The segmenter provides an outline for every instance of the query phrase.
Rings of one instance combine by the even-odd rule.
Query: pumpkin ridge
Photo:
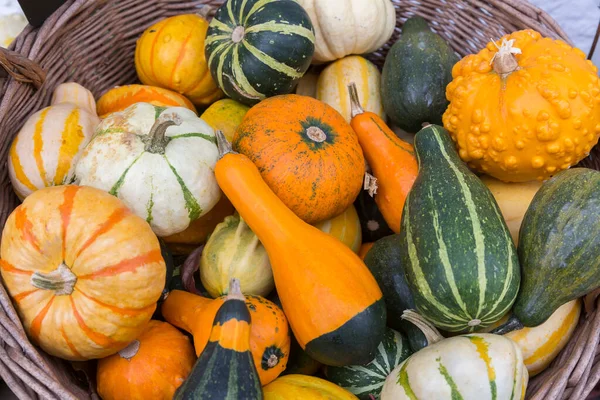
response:
[[[26,174],[20,161],[20,158],[17,152],[17,146],[19,139],[19,135],[17,135],[14,140],[11,146],[9,154],[10,154],[10,162],[13,167],[14,172],[17,180],[27,188],[33,192],[33,191],[37,190],[36,186],[31,182]]]
[[[113,211],[113,212],[104,223],[100,225],[92,235],[81,247],[77,252],[74,258],[78,258],[81,254],[84,251],[100,236],[105,233],[109,231],[116,225],[120,222],[127,216],[131,215],[131,211],[127,208],[123,207]]]
[[[61,335],[67,345],[75,357],[79,358],[79,359],[83,358],[81,354],[79,353],[74,345],[67,336],[63,326],[61,326],[60,329]]]
[[[399,371],[397,383],[404,389],[405,393],[410,400],[418,400],[415,394],[411,388],[410,385],[408,373],[406,372],[409,362],[410,358],[406,360],[406,361]]]
[[[186,208],[188,211],[188,216],[191,221],[195,220],[199,217],[202,212],[202,210],[200,206],[197,202],[192,193],[190,192],[185,183],[176,170],[171,164],[164,154],[163,157],[169,166],[171,170],[175,176],[182,190],[184,198]]]
[[[18,304],[23,299],[31,294],[32,294],[40,290],[40,289],[35,288],[37,289],[22,292],[18,294],[13,296],[13,301]]]
[[[76,291],[84,297],[100,305],[109,309],[114,312],[119,313],[123,315],[127,315],[134,316],[146,312],[153,312],[156,307],[154,303],[142,308],[119,307],[108,304],[88,295],[79,288],[75,287],[73,291]]]
[[[469,336],[468,338],[475,346],[478,353],[480,357],[484,362],[486,366],[488,377],[490,383],[490,387],[492,398],[492,400],[496,400],[497,398],[496,373],[492,364],[491,363],[491,359],[489,353],[489,345],[482,337],[476,336]]]
[[[148,217],[147,215],[146,221],[149,223],[147,224],[151,224],[153,220],[152,211],[154,204],[153,195],[154,197],[154,191],[151,191],[150,194],[150,198],[146,206],[146,210]]]
[[[463,398],[458,389],[453,379],[441,361],[441,357],[436,360],[440,364],[438,369],[440,373],[443,377],[447,383],[451,390],[451,396],[452,400],[463,400]]]
[[[185,51],[184,51],[188,43],[194,32],[192,29],[182,43],[179,53],[178,57],[175,62],[169,79],[169,83],[168,87],[173,87],[173,80],[176,73],[179,65],[182,61],[186,54]]]
[[[141,152],[124,171],[115,183],[111,188],[108,193],[114,196],[118,196],[118,191],[123,184],[126,176],[129,171],[133,166],[141,157],[145,152]]]
[[[72,166],[72,160],[77,155],[82,142],[86,138],[83,132],[83,128],[79,123],[80,113],[78,108],[76,106],[71,112],[66,119],[64,127],[65,127],[61,134],[62,143],[59,149],[59,155],[54,178],[52,182],[55,185],[60,185],[64,184],[65,179]]]
[[[216,137],[205,134],[199,133],[182,133],[184,134],[179,134],[172,136],[168,136],[169,139],[172,140],[189,137],[197,137],[202,138],[215,144],[217,143],[215,138]]]
[[[35,129],[33,135],[34,158],[44,186],[48,186],[48,181],[44,164],[44,161],[42,157],[43,151],[43,136],[42,138],[43,125],[47,115],[51,108],[47,107],[42,111],[38,120],[35,125]]]
[[[165,20],[161,27],[156,31],[155,32],[156,34],[152,43],[151,48],[149,55],[149,59],[150,71],[152,75],[154,83],[155,82],[157,82],[156,71],[155,73],[154,63],[155,47],[160,35],[165,28],[169,25],[169,21]],[[144,74],[148,76],[150,75],[148,74]]]
[[[35,235],[32,231],[33,224],[27,218],[26,211],[24,207],[19,207],[15,213],[15,225],[17,229],[21,232],[23,240],[31,244],[37,252],[41,252],[39,241]]]
[[[376,125],[379,130],[385,137],[389,139],[389,141],[397,147],[404,151],[412,156],[416,156],[414,150],[409,147],[402,146],[399,142],[397,137],[390,137],[386,130],[382,128],[376,120],[372,117],[370,117],[372,123]]]
[[[79,186],[70,185],[65,187],[63,194],[64,198],[63,203],[59,207],[59,211],[61,216],[62,224],[62,259],[64,263],[66,256],[66,243],[67,231],[71,216],[74,204],[74,199],[79,189]]]
[[[108,336],[98,332],[96,332],[86,325],[85,321],[78,311],[74,301],[70,295],[69,299],[71,303],[71,307],[76,320],[80,328],[85,335],[91,340],[97,344],[103,347],[111,347],[121,343],[116,341]]]
[[[30,330],[30,334],[35,341],[39,343],[39,337],[42,327],[42,323],[48,312],[56,296],[52,296],[47,303],[31,322]]]
[[[138,268],[148,264],[155,263],[163,261],[163,258],[160,249],[155,249],[141,255],[126,259],[107,267],[98,270],[91,273],[79,276],[78,279],[93,279],[100,277],[111,276],[126,272],[134,272]]]
[[[298,72],[297,70],[289,66],[284,63],[277,60],[266,53],[262,51],[248,42],[247,40],[242,40],[242,44],[246,50],[262,63],[267,66],[271,69],[277,72],[284,74],[289,77],[294,79],[298,79],[302,77],[303,73]]]
[[[5,260],[1,259],[0,260],[0,267],[6,271],[9,272],[19,274],[32,275],[34,271],[28,271],[17,268]]]

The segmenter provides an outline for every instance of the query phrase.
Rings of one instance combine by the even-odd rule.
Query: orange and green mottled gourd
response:
[[[214,82],[206,62],[204,48],[205,40],[209,22],[198,14],[182,14],[161,20],[147,29],[137,41],[135,56],[135,64],[139,80],[146,85],[155,86],[172,90],[185,96],[194,104],[200,106],[207,106],[224,95]]]
[[[14,190],[18,197],[22,200],[36,190],[45,187],[73,183],[76,165],[84,148],[92,137],[97,126],[100,121],[96,114],[96,105],[92,93],[80,85],[74,82],[68,82],[57,86],[53,94],[51,105],[31,115],[14,139],[10,148],[8,158],[8,173]]]
[[[155,309],[164,288],[166,269],[158,240],[147,223],[135,215],[117,198],[98,189],[69,185],[41,189],[29,196],[9,217],[2,233],[0,269],[3,281],[31,341],[49,354],[69,360],[85,360],[105,357],[123,349],[143,332]]]
[[[285,370],[289,356],[290,344],[290,337],[287,319],[282,310],[275,304],[259,296],[246,295],[246,303],[250,312],[252,320],[250,339],[250,348],[261,383],[265,385],[274,380]],[[194,338],[194,344],[197,356],[201,354],[209,342],[213,321],[219,309],[225,301],[226,295],[215,299],[210,299],[179,290],[172,290],[161,308],[162,314],[167,322],[192,334]]]
[[[145,85],[131,84],[133,85],[118,86],[109,90],[99,98],[96,105],[100,118],[105,118],[108,114],[124,110],[135,103],[142,102],[149,103],[155,106],[164,107],[184,107],[196,112],[196,108],[185,96],[167,89]]]
[[[472,168],[506,182],[523,182],[533,180],[544,180],[560,171],[568,168],[587,156],[600,137],[600,83],[596,68],[583,52],[560,41],[542,37],[538,32],[529,29],[515,32],[487,45],[479,53],[466,56],[454,66],[452,72],[453,80],[447,87],[446,94],[450,104],[443,116],[443,123],[458,146],[460,157]]]
[[[307,223],[314,224],[342,214],[353,203],[361,188],[365,167],[363,155],[355,133],[338,112],[328,105],[313,98],[292,94],[269,98],[252,107],[237,130],[233,142],[233,148],[248,157],[258,168],[262,177],[269,187],[287,207]]]
[[[115,354],[99,360],[97,374],[97,390],[103,400],[171,400],[176,390],[184,381],[191,371],[196,359],[193,347],[188,337],[166,322],[151,320],[142,334],[124,349]]]
[[[282,202],[262,178],[258,167],[247,157],[232,151],[222,132],[218,131],[217,136],[221,157],[215,168],[217,181],[240,215],[258,237],[265,248],[270,260],[277,292],[298,343],[312,358],[325,364],[338,366],[367,363],[372,360],[385,331],[386,314],[381,291],[367,267],[353,251],[338,240],[303,221]]]
[[[405,200],[418,174],[418,166],[413,146],[398,138],[394,133],[377,114],[363,110],[360,104],[355,84],[351,83],[348,87],[352,109],[352,116],[351,125],[357,135],[360,144],[374,176],[377,180],[376,184],[375,201],[386,222],[393,231],[397,233],[400,231],[400,223]]]

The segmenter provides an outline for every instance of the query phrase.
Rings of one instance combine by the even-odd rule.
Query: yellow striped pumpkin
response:
[[[360,249],[362,241],[362,234],[360,222],[357,211],[353,205],[352,205],[341,214],[328,220],[322,222],[314,226],[336,238],[357,253]]]
[[[135,54],[135,64],[138,76],[141,82],[147,85],[160,87],[172,90],[185,96],[195,104],[199,106],[206,106],[224,96],[215,83],[208,68],[204,51],[205,39],[208,26],[207,20],[197,14],[184,14],[164,19],[151,26],[145,31],[137,42]]]
[[[88,90],[76,83],[66,83],[58,86],[54,92],[51,105],[31,115],[13,141],[9,151],[8,162],[9,175],[16,194],[22,200],[33,192],[44,187],[72,183],[74,176],[74,167],[79,158],[81,150],[87,145],[100,121],[96,114],[96,107],[93,95]]]
[[[70,360],[84,360],[104,357],[121,350],[141,334],[153,313],[164,286],[166,270],[159,243],[149,226],[144,220],[136,216],[117,198],[97,189],[70,185],[40,189],[27,198],[9,217],[3,230],[0,251],[0,271],[6,288],[31,340],[49,354]]]
[[[530,376],[534,376],[546,369],[549,365],[566,345],[573,334],[578,323],[581,312],[581,301],[578,299],[567,303],[557,309],[547,321],[537,327],[529,328],[524,328],[520,330],[510,332],[504,335],[517,343],[521,348],[525,365],[527,367]],[[490,331],[507,321],[508,315],[485,330]]]
[[[316,98],[335,108],[345,118],[347,122],[351,122],[351,105],[347,87],[352,81],[356,85],[360,102],[364,110],[372,112],[385,119],[385,115],[382,104],[380,92],[381,82],[381,75],[376,66],[364,58],[359,56],[348,56],[344,58],[336,61],[323,70],[318,78]]]

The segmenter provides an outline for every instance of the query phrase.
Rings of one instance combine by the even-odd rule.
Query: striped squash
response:
[[[305,10],[294,0],[227,0],[217,11],[209,27],[206,40],[206,58],[214,80],[227,96],[245,104],[251,105],[271,96],[290,93],[294,90],[296,83],[303,75],[310,65],[314,51],[314,31],[309,17]]]
[[[352,205],[341,214],[328,220],[322,222],[314,225],[322,231],[338,239],[349,247],[356,253],[360,250],[362,239],[361,227],[357,212],[354,206]]]
[[[132,84],[133,85],[118,86],[109,90],[98,99],[97,104],[97,108],[100,118],[105,118],[109,113],[121,111],[138,102],[145,102],[156,106],[167,107],[184,107],[196,112],[196,108],[187,98],[180,94],[164,88],[144,85]]]
[[[74,168],[82,150],[90,140],[97,126],[100,121],[96,114],[96,106],[92,93],[76,83],[66,83],[58,86],[54,93],[51,105],[31,115],[13,141],[9,151],[8,162],[9,175],[16,194],[22,200],[33,192],[44,187],[72,183],[74,178]]]
[[[395,368],[387,378],[381,394],[381,400],[414,400],[418,399],[455,400],[496,400],[523,399],[528,382],[528,372],[524,365],[521,351],[517,344],[503,336],[488,334],[458,336],[443,340],[427,347],[414,354]]]
[[[67,185],[40,189],[28,197],[9,217],[2,233],[0,269],[3,281],[30,339],[49,354],[69,360],[83,360],[106,357],[124,348],[141,334],[152,315],[165,283],[166,269],[158,240],[144,220],[136,216],[117,198],[95,188]]]
[[[419,174],[407,198],[403,211],[400,244],[400,254],[408,283],[414,296],[416,307],[421,314],[439,328],[451,332],[471,331],[488,326],[502,317],[510,308],[515,300],[519,288],[520,274],[517,252],[499,208],[490,192],[477,176],[460,160],[449,134],[441,126],[431,125],[418,132],[415,138],[415,148],[419,163]]]
[[[365,365],[355,365],[340,367],[325,367],[324,372],[327,379],[356,395],[361,400],[371,400],[380,398],[380,394],[387,376],[391,373],[393,369],[408,357],[412,353],[409,348],[407,339],[400,333],[388,328],[381,343],[378,347],[376,357],[369,363]]]
[[[166,236],[183,231],[195,220],[209,212],[221,198],[221,192],[215,180],[213,169],[218,155],[213,129],[192,111],[181,107],[173,108],[158,107],[147,103],[137,103],[121,112],[110,114],[99,126],[93,139],[85,149],[76,168],[78,184],[99,188],[119,197],[139,216],[146,219],[158,236]]]
[[[352,118],[351,113],[351,103],[347,86],[351,83],[355,83],[357,90],[360,103],[365,111],[373,112],[383,119],[385,118],[380,92],[381,84],[381,74],[375,65],[363,57],[357,56],[348,56],[334,62],[325,68],[318,77],[316,98],[328,104],[338,111],[345,119],[349,124]]]

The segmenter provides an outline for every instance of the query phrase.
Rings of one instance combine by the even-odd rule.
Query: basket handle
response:
[[[39,89],[44,82],[46,77],[45,71],[35,62],[16,52],[1,48],[0,49],[0,73],[0,77],[6,77],[8,74],[18,81],[24,83],[32,83],[36,89]]]

